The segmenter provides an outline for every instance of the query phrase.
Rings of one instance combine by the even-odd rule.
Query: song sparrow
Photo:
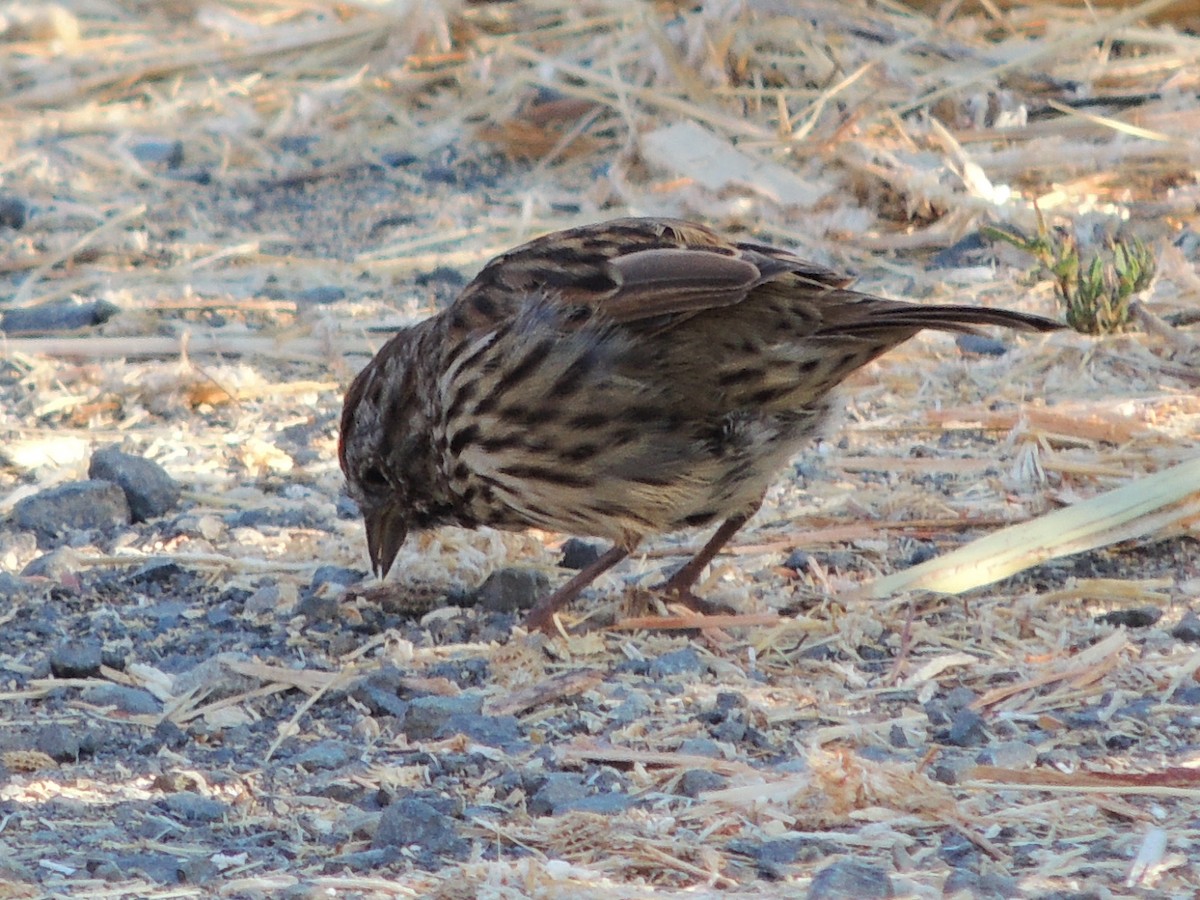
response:
[[[626,218],[549,234],[490,261],[449,308],[391,338],[353,382],[343,404],[339,458],[352,495],[363,511],[371,565],[384,576],[409,532],[445,524],[521,529],[529,527],[609,539],[613,548],[533,608],[525,624],[548,629],[557,610],[651,535],[721,522],[712,539],[660,588],[695,605],[690,589],[708,562],[757,509],[773,477],[818,428],[830,409],[832,390],[852,372],[925,328],[965,333],[982,324],[1045,332],[1062,327],[1049,319],[1011,311],[954,305],[929,306],[884,299],[848,289],[850,279],[770,246],[727,240],[702,225],[670,219]]]

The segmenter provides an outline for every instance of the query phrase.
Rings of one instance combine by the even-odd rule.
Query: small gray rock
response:
[[[66,331],[92,327],[102,324],[119,312],[120,308],[108,301],[99,300],[82,303],[71,300],[62,300],[32,306],[11,309],[0,315],[0,331],[10,334],[21,334]]]
[[[175,562],[168,559],[151,559],[129,575],[130,582],[142,586],[153,584],[167,584],[182,574],[185,570]]]
[[[512,716],[491,716],[479,714],[464,713],[451,715],[444,721],[435,734],[435,739],[444,739],[459,734],[465,735],[475,743],[495,747],[511,747],[523,739],[518,720]]]
[[[310,771],[321,769],[329,770],[343,767],[354,761],[357,757],[357,753],[345,742],[333,740],[324,740],[302,750],[292,757],[291,762]]]
[[[50,655],[51,672],[58,678],[87,678],[98,674],[103,660],[101,647],[98,642],[86,640],[69,640],[59,645]]]
[[[180,486],[159,464],[145,458],[124,452],[113,445],[94,452],[89,465],[89,477],[118,485],[126,496],[133,521],[137,522],[146,521],[163,515],[178,504],[181,492]]]
[[[612,815],[625,811],[635,804],[635,800],[627,794],[618,791],[594,793],[577,800],[565,803],[556,809],[556,813],[575,812],[584,812],[602,815]]]
[[[581,775],[574,773],[555,772],[548,774],[542,784],[531,797],[528,804],[528,810],[531,815],[538,816],[557,815],[569,809],[574,808],[572,804],[577,803],[589,795],[589,789]]]
[[[576,570],[582,569],[594,562],[602,555],[603,549],[599,544],[576,538],[570,538],[561,545],[562,556],[559,562],[560,567]]]
[[[27,592],[30,588],[29,584],[21,578],[10,573],[6,572],[0,572],[0,598],[13,599],[21,596]]]
[[[722,757],[721,749],[715,741],[705,738],[688,738],[681,742],[676,752],[682,755],[692,755],[718,759]]]
[[[889,900],[896,895],[890,876],[881,868],[853,860],[840,860],[819,871],[814,878],[807,894],[808,900],[846,900],[851,897],[857,900]]]
[[[21,198],[11,195],[0,195],[0,227],[7,227],[15,230],[23,228],[27,221],[28,215],[28,204]]]
[[[297,303],[303,305],[327,305],[344,299],[346,295],[345,289],[335,285],[321,285],[301,290],[295,295]]]
[[[955,713],[945,738],[946,742],[955,746],[965,747],[972,746],[980,746],[987,743],[988,737],[983,718],[972,709],[964,708]]]
[[[459,837],[454,819],[440,812],[429,803],[418,798],[409,797],[397,800],[386,808],[381,815],[371,846],[376,850],[392,847],[400,848],[416,845],[424,856],[462,858],[467,850],[467,842]]]
[[[21,572],[22,577],[43,578],[62,583],[69,577],[74,576],[78,573],[80,566],[80,558],[78,552],[68,547],[61,547],[42,555],[30,561]]]
[[[956,335],[955,341],[961,352],[974,355],[1001,356],[1008,352],[1008,346],[998,339],[985,335],[966,333]]]
[[[790,552],[783,563],[783,567],[799,572],[806,570],[812,560],[812,556],[803,550],[795,549]]]
[[[694,648],[689,646],[664,654],[651,662],[649,668],[649,675],[655,679],[676,675],[698,673],[706,667],[704,663]]]
[[[335,592],[305,592],[296,605],[292,614],[299,616],[312,623],[332,621],[337,618],[340,607],[339,598]]]
[[[309,587],[310,590],[315,590],[326,584],[330,584],[342,587],[354,584],[362,580],[366,575],[364,571],[333,565],[322,565],[314,571]]]
[[[695,799],[705,792],[724,788],[727,784],[727,779],[723,776],[705,769],[691,769],[684,772],[678,783],[678,788],[681,795]]]
[[[168,168],[178,168],[184,160],[184,146],[181,140],[150,137],[135,142],[130,148],[130,152],[139,162],[164,165]]]
[[[928,269],[954,269],[980,265],[984,262],[990,260],[993,255],[990,246],[979,233],[975,232],[967,235],[951,246],[943,249],[930,258]]]
[[[973,760],[964,756],[952,755],[948,752],[944,752],[935,763],[932,769],[932,777],[938,782],[951,785],[960,783],[974,765]]]
[[[1189,643],[1200,643],[1200,618],[1192,611],[1188,611],[1176,626],[1171,629],[1170,633],[1173,638]]]
[[[117,684],[107,684],[89,688],[83,692],[82,698],[85,702],[98,706],[113,706],[123,712],[134,714],[159,714],[162,710],[162,704],[155,696],[146,690]]]
[[[1019,879],[996,873],[981,874],[962,868],[954,868],[943,884],[942,893],[943,897],[969,897],[975,900],[1008,900],[1028,895],[1020,887]]]
[[[1024,741],[1003,741],[995,743],[981,751],[977,758],[979,764],[997,766],[1010,769],[1032,768],[1037,760],[1037,749]]]
[[[180,791],[163,797],[162,803],[166,810],[183,821],[200,824],[221,821],[228,811],[227,805],[191,791]]]
[[[40,547],[72,530],[96,530],[106,534],[131,523],[130,507],[122,489],[109,481],[90,480],[65,484],[44,490],[17,503],[13,513],[14,522],[20,528],[34,532],[38,537]]]
[[[435,740],[452,716],[467,715],[478,715],[482,712],[483,696],[476,692],[470,692],[451,697],[435,696],[417,697],[410,702],[405,714],[403,726],[405,734],[412,740]]]
[[[1094,617],[1097,623],[1130,628],[1143,628],[1153,626],[1162,615],[1162,610],[1157,607],[1139,607],[1113,610]]]
[[[509,567],[494,571],[474,593],[474,605],[491,612],[515,612],[530,609],[549,588],[549,580],[546,574],[538,570],[520,567]]]
[[[41,727],[37,733],[35,745],[36,749],[46,754],[56,761],[62,763],[70,763],[78,761],[81,751],[81,740],[79,730],[64,724],[55,723]]]

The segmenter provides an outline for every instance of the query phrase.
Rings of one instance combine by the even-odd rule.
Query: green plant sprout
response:
[[[1082,333],[1096,335],[1115,333],[1131,327],[1131,301],[1150,285],[1155,273],[1155,257],[1143,241],[1131,235],[1107,238],[1104,249],[1097,252],[1085,263],[1082,258],[1078,239],[1075,233],[1064,228],[1049,228],[1038,209],[1038,231],[1032,238],[1010,225],[986,225],[981,231],[990,238],[1004,241],[1033,256],[1052,275],[1067,325]]]

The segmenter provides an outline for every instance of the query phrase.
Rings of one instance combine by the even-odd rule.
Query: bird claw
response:
[[[734,614],[736,610],[725,604],[705,599],[697,595],[687,588],[681,589],[672,587],[669,581],[653,587],[649,589],[667,605],[680,605],[693,612],[705,616]]]

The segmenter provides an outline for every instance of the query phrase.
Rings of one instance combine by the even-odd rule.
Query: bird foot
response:
[[[714,615],[727,615],[737,612],[728,605],[705,599],[695,594],[689,589],[680,589],[672,587],[669,581],[649,589],[666,604],[678,604],[698,614],[707,616]]]

